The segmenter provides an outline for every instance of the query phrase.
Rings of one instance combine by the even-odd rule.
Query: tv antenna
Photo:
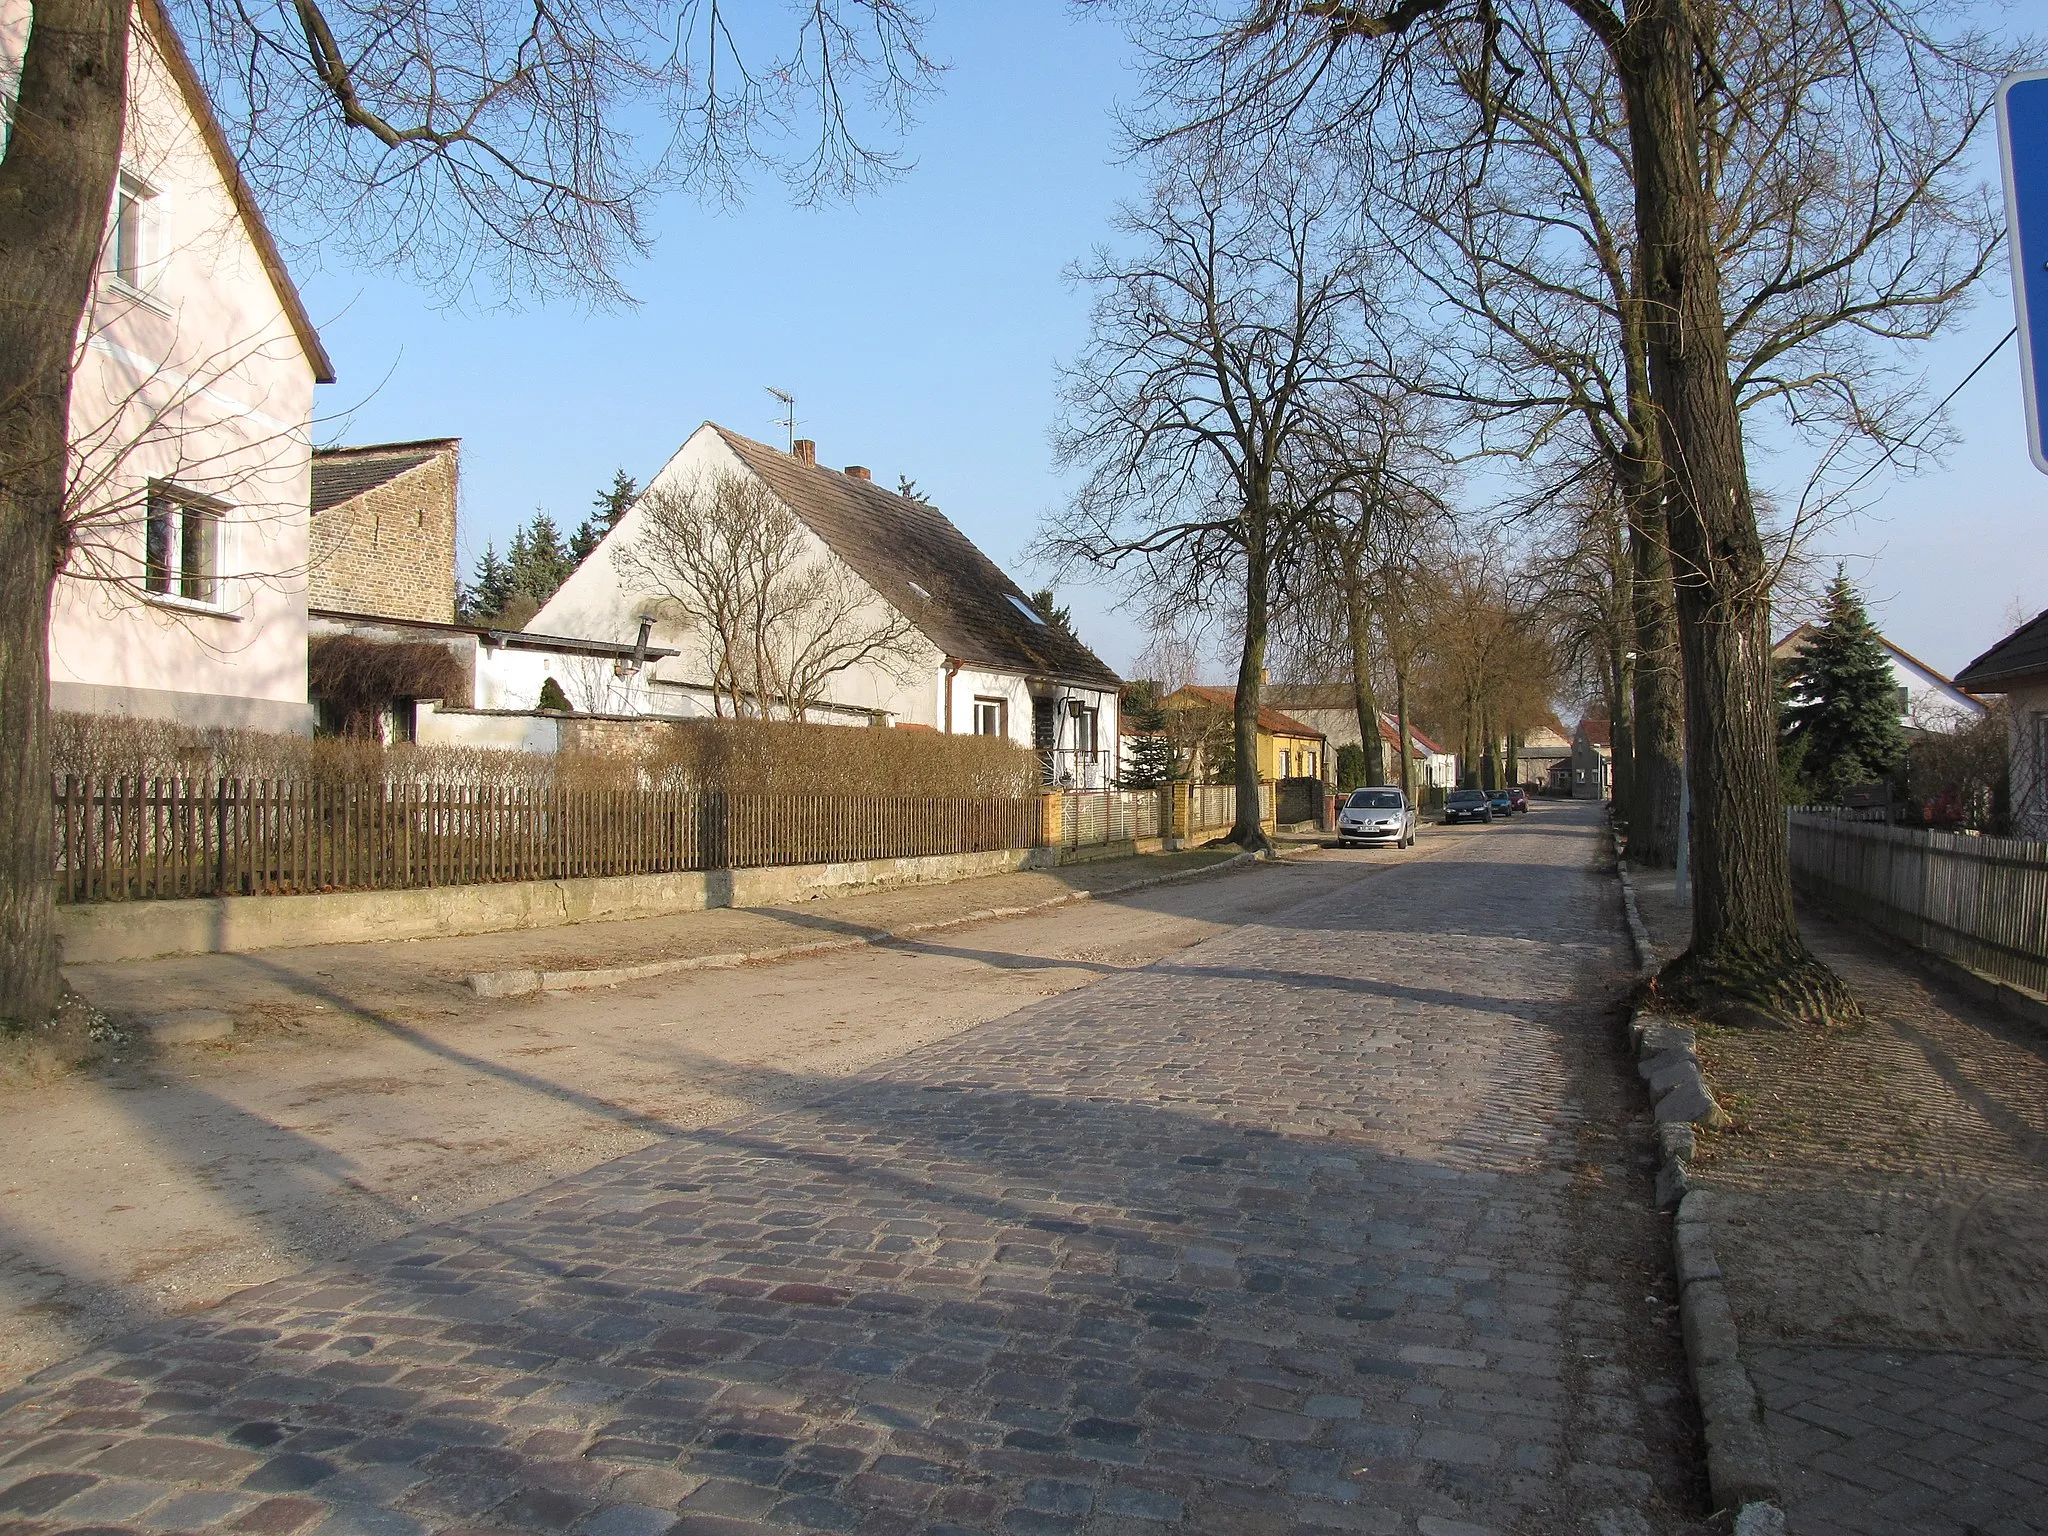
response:
[[[785,414],[773,419],[785,426],[788,436],[788,451],[793,455],[798,422],[795,412],[796,401],[794,395],[772,386],[764,386],[767,391],[785,406]]]

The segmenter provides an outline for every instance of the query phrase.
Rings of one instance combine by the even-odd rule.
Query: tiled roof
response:
[[[428,462],[459,439],[441,439],[415,442],[315,450],[312,460],[311,511],[317,513],[358,496]]]
[[[861,578],[902,613],[951,659],[1101,688],[1118,688],[1122,680],[1081,642],[1049,623],[1033,621],[1027,595],[933,506],[800,459],[717,426],[726,445]]]
[[[1578,730],[1588,743],[1597,747],[1612,747],[1612,724],[1607,719],[1588,716],[1581,719]]]
[[[1263,703],[1258,710],[1257,723],[1259,728],[1275,735],[1287,735],[1313,739],[1324,738],[1324,732]],[[1235,690],[1231,688],[1201,685],[1186,685],[1161,702],[1170,708],[1174,699],[1188,697],[1224,710],[1233,710],[1235,706]]]
[[[1970,663],[1957,675],[1955,682],[1962,687],[1983,692],[2002,692],[2000,685],[2031,675],[2048,674],[2048,610],[2044,610]]]

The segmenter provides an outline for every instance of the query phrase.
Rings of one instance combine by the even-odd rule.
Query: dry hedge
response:
[[[885,797],[1017,797],[1037,792],[1041,780],[1035,755],[1006,741],[925,731],[720,719],[604,728],[597,745],[553,755],[442,747],[384,746],[374,740],[336,737],[305,738],[105,716],[60,713],[53,716],[53,771],[58,775],[184,778],[287,779],[325,784],[423,783],[542,788],[666,788],[746,794],[840,794]]]

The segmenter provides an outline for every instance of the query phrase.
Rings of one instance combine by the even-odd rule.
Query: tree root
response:
[[[1691,950],[1666,965],[1650,985],[1655,1001],[1729,1027],[1777,1030],[1795,1028],[1848,1029],[1863,1022],[1861,1007],[1846,982],[1795,939],[1789,947],[1766,954],[1728,945],[1706,955]]]

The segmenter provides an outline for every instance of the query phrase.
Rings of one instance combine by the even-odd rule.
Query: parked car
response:
[[[1468,821],[1491,822],[1494,814],[1488,795],[1483,791],[1476,789],[1454,789],[1447,795],[1444,810],[1444,820],[1446,824]]]
[[[1402,790],[1395,786],[1355,789],[1340,810],[1337,822],[1338,845],[1346,846],[1354,842],[1386,844],[1397,848],[1414,844],[1416,832],[1416,813]]]
[[[1505,787],[1487,791],[1488,802],[1495,816],[1501,819],[1507,819],[1512,816],[1513,808],[1511,792]]]
[[[1529,810],[1529,795],[1526,789],[1520,786],[1513,786],[1509,791],[1512,809],[1517,812],[1527,814]]]

